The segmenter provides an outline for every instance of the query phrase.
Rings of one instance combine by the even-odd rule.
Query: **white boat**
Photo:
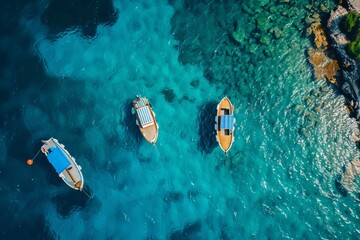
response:
[[[141,97],[137,96],[137,97],[133,102],[134,112],[136,115],[136,123],[139,127],[140,131],[145,139],[151,144],[155,144],[157,140],[158,136],[158,131],[159,127],[156,121],[155,114],[152,109],[151,105],[146,97]]]
[[[76,163],[75,158],[71,156],[67,150],[66,150],[64,145],[59,143],[57,139],[53,138],[48,139],[50,140],[42,140],[43,146],[42,144],[41,150],[45,155],[49,161],[53,166],[61,179],[70,187],[76,190],[83,191],[84,181],[83,176],[81,170],[81,166]]]

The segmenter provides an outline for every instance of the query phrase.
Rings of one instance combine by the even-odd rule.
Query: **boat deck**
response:
[[[232,135],[226,135],[224,134],[224,130],[219,131],[220,133],[219,142],[222,147],[222,148],[225,152],[228,151],[231,145],[232,141]]]
[[[148,126],[144,128],[140,127],[140,130],[142,134],[147,141],[151,143],[155,142],[157,139],[158,132],[157,127],[155,121],[154,124],[150,126]]]

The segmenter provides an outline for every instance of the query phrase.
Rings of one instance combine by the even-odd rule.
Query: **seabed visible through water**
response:
[[[1,23],[4,37],[0,44],[0,51],[6,61],[2,63],[0,90],[0,154],[0,168],[1,238],[120,239],[229,239],[334,238],[355,239],[359,234],[358,220],[360,213],[355,191],[345,196],[335,187],[337,176],[348,161],[358,158],[358,150],[349,137],[357,127],[355,120],[349,118],[342,97],[324,81],[315,81],[305,52],[310,43],[304,32],[307,27],[303,20],[309,13],[305,5],[313,3],[314,8],[321,3],[331,5],[328,1],[228,1],[222,4],[215,1],[142,1],[90,1],[86,12],[82,7],[69,9],[80,16],[73,28],[68,28],[63,9],[53,0],[49,17],[43,14],[49,3],[36,1],[6,3],[3,12],[8,21]],[[24,161],[38,151],[40,141],[52,136],[63,142],[82,167],[85,180],[95,194],[93,199],[67,188],[44,157],[39,157],[30,168]],[[215,142],[214,125],[217,103],[227,95],[234,105],[236,119],[235,140],[224,167],[224,155]],[[151,101],[159,126],[159,138],[155,148],[142,139],[131,113],[131,102],[138,93]],[[87,17],[98,20],[90,24],[81,21]],[[102,9],[90,17],[81,14],[93,13],[93,9]]]

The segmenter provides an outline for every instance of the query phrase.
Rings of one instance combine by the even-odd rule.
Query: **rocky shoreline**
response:
[[[309,61],[312,65],[314,69],[314,75],[316,79],[326,79],[332,84],[336,86],[345,97],[345,103],[349,111],[349,115],[357,120],[358,124],[357,132],[356,129],[349,138],[356,144],[357,148],[360,149],[360,109],[359,105],[360,99],[360,59],[356,59],[348,54],[348,48],[350,41],[342,30],[343,18],[351,11],[360,12],[360,0],[350,0],[340,1],[332,11],[327,19],[320,19],[319,15],[314,14],[304,21],[312,25],[307,30],[307,35],[314,35],[314,47],[309,47],[308,51]],[[355,194],[357,200],[360,200],[360,194],[354,184],[354,180],[360,173],[360,160],[356,159],[350,159],[343,167],[341,172],[337,177],[335,181],[335,186],[343,196],[347,196],[349,192]]]
[[[345,15],[351,10],[358,12],[360,11],[360,0],[350,0],[342,1],[340,0],[336,7],[331,11],[330,15],[325,24],[315,20],[308,29],[308,34],[314,34],[314,43],[316,47],[315,49],[311,48],[308,49],[309,61],[314,67],[314,74],[316,78],[320,78],[324,77],[330,82],[336,86],[345,97],[346,101],[345,103],[348,108],[350,116],[355,118],[356,120],[360,120],[360,110],[359,106],[360,98],[360,61],[358,58],[357,60],[348,55],[346,50],[349,40],[341,30],[340,25]],[[351,137],[351,138],[360,150],[360,124],[358,124],[359,131],[355,132]]]
[[[360,60],[356,60],[352,58],[347,54],[346,49],[347,45],[349,41],[344,33],[341,32],[340,28],[340,24],[343,17],[348,13],[350,9],[358,11],[350,5],[350,0],[348,0],[348,9],[341,5],[339,5],[332,11],[327,23],[327,29],[329,32],[329,37],[331,45],[334,51],[336,57],[340,65],[340,70],[337,79],[338,85],[341,91],[345,96],[348,102],[347,103],[350,111],[350,115],[358,120],[360,119],[359,103],[360,93]]]
[[[350,41],[347,38],[346,34],[342,32],[340,26],[344,17],[351,10],[360,11],[360,0],[352,1],[353,0],[348,0],[344,2],[341,1],[331,12],[325,28],[329,42],[325,44],[330,46],[331,50],[327,52],[327,55],[334,55],[335,60],[323,60],[328,57],[323,53],[324,56],[319,62],[313,62],[314,54],[315,53],[309,54],[309,60],[314,67],[315,77],[317,77],[318,68],[324,65],[330,61],[335,61],[338,66],[335,71],[332,71],[333,77],[332,81],[326,74],[325,78],[338,87],[340,91],[345,97],[347,106],[351,117],[354,117],[358,123],[358,131],[354,131],[350,139],[355,142],[357,147],[360,149],[360,125],[358,120],[360,120],[360,110],[359,106],[360,94],[360,61],[358,58],[357,60],[349,56],[346,49]],[[356,176],[360,175],[360,162],[357,158],[353,160],[349,160],[344,166],[341,175],[340,173],[335,181],[335,185],[342,195],[346,197],[349,192],[353,192],[355,188],[353,182]],[[318,33],[320,32],[312,31],[315,35],[315,40],[317,35],[322,35]],[[360,193],[355,193],[357,199],[360,200]],[[315,41],[315,46],[319,47],[319,41]],[[321,52],[323,50],[316,50]]]

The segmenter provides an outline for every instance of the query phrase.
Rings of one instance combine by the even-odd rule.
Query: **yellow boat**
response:
[[[140,131],[145,139],[151,144],[155,144],[157,140],[158,136],[158,129],[159,129],[158,125],[156,121],[155,114],[152,109],[151,105],[149,103],[147,98],[145,97],[141,97],[137,96],[137,99],[133,101],[133,106],[135,111],[134,111],[136,115],[136,123],[139,127]]]
[[[216,138],[216,139],[219,144],[221,149],[226,153],[229,151],[234,141],[234,137],[233,133],[235,129],[234,124],[236,120],[235,119],[233,114],[234,112],[234,106],[231,104],[230,100],[226,97],[224,97],[217,106],[217,115],[215,119],[215,129],[217,133]]]

